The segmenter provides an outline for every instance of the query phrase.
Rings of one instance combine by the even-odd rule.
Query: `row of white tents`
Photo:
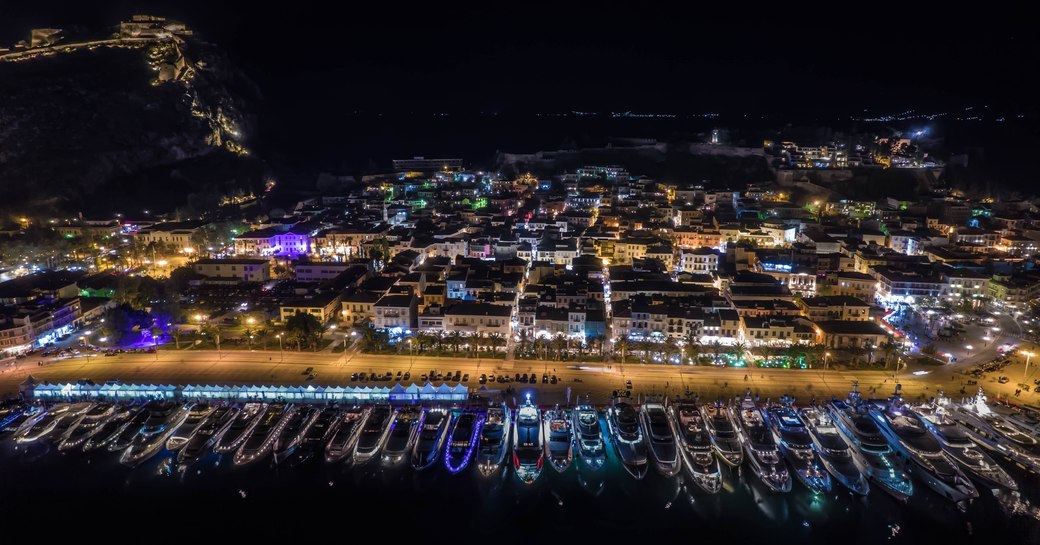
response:
[[[438,387],[428,382],[421,387],[413,383],[407,386],[398,383],[391,387],[344,386],[205,385],[170,385],[109,383],[103,384],[77,383],[47,383],[36,385],[33,390],[33,397],[41,400],[90,399],[100,398],[122,400],[155,399],[216,400],[228,401],[273,400],[320,402],[336,402],[345,401],[410,403],[430,401],[467,401],[469,392],[468,387],[461,385],[452,386],[442,383]]]

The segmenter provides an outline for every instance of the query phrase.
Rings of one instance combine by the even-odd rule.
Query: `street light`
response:
[[[279,342],[280,357],[280,361],[284,361],[284,352],[282,346],[282,333],[278,333],[276,336]]]
[[[831,353],[829,352],[825,352],[824,362],[825,364],[825,370],[828,369],[828,359],[831,355]]]
[[[1025,367],[1023,378],[1023,381],[1026,381],[1028,374],[1028,369],[1030,361],[1030,358],[1035,354],[1031,352],[1027,352],[1023,351],[1023,352],[1026,356]]]

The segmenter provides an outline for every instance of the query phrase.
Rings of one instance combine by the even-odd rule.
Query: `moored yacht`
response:
[[[284,461],[294,454],[303,438],[320,414],[320,409],[313,407],[303,407],[288,417],[282,431],[276,437],[273,447],[273,458],[276,464]]]
[[[870,409],[870,413],[879,424],[879,428],[894,449],[911,462],[913,474],[941,496],[958,503],[978,496],[977,490],[956,464],[944,451],[938,440],[925,428],[920,419],[912,410],[905,406],[898,394],[887,401],[881,403]]]
[[[994,453],[1003,457],[1029,472],[1040,473],[1040,441],[990,409],[985,394],[980,386],[977,395],[965,403],[954,407],[949,416],[965,427],[974,441]]]
[[[790,492],[792,484],[788,470],[781,457],[781,453],[769,425],[751,395],[749,390],[739,407],[731,407],[742,438],[747,461],[761,481],[775,492]]]
[[[704,491],[711,494],[719,493],[722,487],[721,471],[710,436],[701,413],[693,403],[681,403],[669,407],[669,415],[676,435],[679,452],[688,476]]]
[[[561,473],[567,470],[573,462],[573,441],[570,416],[567,410],[556,407],[545,412],[543,418],[544,429],[543,434],[547,458],[550,464],[556,471]]]
[[[477,454],[477,466],[480,473],[486,477],[493,475],[502,467],[509,447],[509,437],[511,430],[511,410],[503,403],[489,405],[479,440],[479,448]]]
[[[700,411],[705,425],[711,439],[712,445],[718,458],[727,465],[736,468],[743,462],[743,443],[736,424],[730,410],[723,401],[716,401],[710,404],[702,405]]]
[[[659,403],[644,403],[640,410],[639,417],[642,433],[648,444],[648,449],[658,473],[666,477],[675,476],[681,469],[681,462],[673,430],[669,422],[665,407]]]
[[[342,421],[340,409],[333,407],[326,407],[319,412],[313,423],[302,436],[297,447],[292,464],[303,462],[323,453],[324,448],[336,432]]]
[[[418,437],[419,431],[418,425],[422,415],[422,409],[417,406],[406,406],[398,410],[382,452],[381,462],[385,466],[395,466],[402,463],[410,457]]]
[[[213,448],[215,453],[222,454],[235,452],[250,435],[252,431],[266,412],[267,404],[258,402],[249,402],[242,407],[228,428],[217,441]]]
[[[368,412],[353,450],[352,459],[354,463],[366,462],[377,456],[385,443],[395,416],[395,411],[388,405],[378,405],[371,408]]]
[[[58,443],[59,452],[80,447],[103,428],[104,423],[116,413],[117,407],[122,412],[128,414],[126,409],[118,407],[114,403],[100,402],[95,404],[86,412],[79,417],[76,423],[63,433]]]
[[[866,477],[856,463],[852,449],[826,412],[816,407],[807,407],[798,410],[798,414],[808,433],[823,465],[838,482],[851,491],[860,495],[867,495],[869,491],[869,485]]]
[[[593,470],[598,470],[605,465],[606,458],[605,445],[601,430],[598,411],[592,405],[578,405],[572,412],[576,450],[576,454],[581,463]]]
[[[41,405],[34,404],[32,405],[19,405],[7,408],[0,421],[0,432],[4,432],[9,431],[13,432],[20,428],[22,424],[38,415],[47,409]]]
[[[56,404],[32,418],[25,421],[14,434],[16,442],[20,444],[36,442],[50,435],[65,421],[65,429],[92,406],[92,403],[80,402],[78,403],[62,403]]]
[[[178,453],[177,460],[178,464],[185,466],[192,464],[199,459],[208,451],[215,446],[225,432],[229,429],[239,413],[240,409],[236,407],[224,406],[218,406],[208,414]]]
[[[472,410],[466,410],[456,418],[447,442],[444,455],[445,466],[451,474],[457,474],[466,468],[472,459],[475,452],[479,445],[480,433],[485,417],[483,413]]]
[[[425,470],[435,465],[451,428],[451,414],[449,410],[439,407],[425,408],[419,424],[420,430],[412,455],[412,467],[417,470]]]
[[[101,442],[109,452],[119,452],[124,450],[129,447],[141,428],[148,421],[153,410],[163,410],[166,402],[153,400],[148,402],[139,410],[132,414],[128,420],[120,426],[108,437],[104,438]],[[90,450],[91,442],[88,442],[85,446],[85,450]]]
[[[540,476],[544,459],[543,438],[543,431],[540,412],[537,406],[532,403],[528,394],[524,403],[517,409],[513,433],[513,464],[516,475],[524,484],[531,484]]]
[[[125,465],[134,466],[148,459],[162,449],[173,430],[185,420],[192,404],[185,405],[170,401],[156,406],[150,411],[148,419],[133,438],[130,445],[121,455],[120,462]]]
[[[606,418],[609,432],[617,454],[627,472],[637,479],[642,479],[646,474],[648,466],[647,449],[640,426],[638,411],[629,404],[624,402],[617,402],[607,409]]]
[[[326,462],[332,463],[340,461],[349,456],[352,452],[359,436],[364,422],[370,409],[356,406],[342,410],[337,428],[332,437],[326,445],[324,454]]]
[[[939,442],[946,453],[957,462],[970,478],[988,488],[998,487],[1013,491],[1018,489],[1017,484],[1006,471],[992,460],[970,437],[967,430],[949,417],[946,407],[949,403],[940,390],[936,400],[918,405],[914,408],[914,412],[925,426]]]
[[[881,431],[873,417],[869,413],[869,407],[863,402],[857,389],[857,384],[853,382],[853,387],[845,401],[835,400],[823,404],[834,423],[850,445],[855,460],[861,471],[881,489],[898,500],[906,503],[913,494],[913,483],[904,465]]]
[[[280,402],[270,404],[257,422],[248,436],[235,452],[232,460],[235,466],[245,465],[261,459],[271,452],[274,443],[281,433],[289,419],[296,415],[299,411],[296,407]]]
[[[793,407],[793,400],[784,396],[780,403],[772,404],[764,411],[776,442],[798,480],[814,493],[825,493],[830,491],[831,487],[830,477],[813,446],[812,438]]]
[[[213,411],[213,406],[207,403],[200,402],[193,405],[184,421],[172,432],[166,442],[166,447],[168,450],[175,451],[183,447],[202,423]]]

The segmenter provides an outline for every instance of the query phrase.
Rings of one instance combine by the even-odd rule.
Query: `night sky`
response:
[[[1014,109],[1034,108],[1040,95],[1035,71],[1040,64],[1040,44],[1026,14],[912,10],[895,4],[867,3],[847,7],[776,4],[768,10],[742,5],[732,12],[707,9],[700,3],[687,5],[693,12],[609,9],[599,5],[581,10],[562,10],[558,4],[509,3],[507,9],[452,9],[440,2],[416,11],[409,2],[341,3],[333,8],[302,1],[280,3],[275,11],[251,2],[232,7],[221,1],[138,2],[118,1],[4,2],[0,7],[0,39],[9,44],[35,26],[111,25],[133,13],[164,15],[181,20],[227,50],[260,84],[269,98],[285,108],[345,109],[382,112],[415,111],[484,112],[602,110],[757,113],[854,114],[865,108],[892,114],[910,108],[934,110],[973,104]]]
[[[509,141],[515,130],[533,133],[544,130],[523,120],[535,113],[632,111],[642,113],[721,114],[720,125],[758,118],[771,127],[787,124],[813,125],[913,110],[923,113],[981,111],[1032,117],[1040,113],[1040,42],[1025,13],[908,9],[899,4],[866,3],[849,6],[778,4],[766,9],[740,4],[726,11],[689,3],[684,11],[615,9],[599,4],[583,9],[521,3],[455,10],[440,2],[417,10],[409,3],[341,3],[332,8],[304,1],[282,2],[275,11],[252,2],[234,7],[215,1],[146,2],[65,0],[56,2],[0,2],[0,43],[11,45],[34,27],[105,27],[136,13],[163,15],[186,23],[205,39],[217,44],[256,82],[263,95],[260,148],[270,160],[323,169],[356,168],[394,156],[468,152],[463,136],[485,146],[471,153],[556,146],[561,139]],[[474,121],[431,126],[431,113],[470,117],[511,116],[511,121],[487,130]],[[372,123],[372,116],[393,117],[397,121]],[[416,126],[430,126],[427,134],[411,135]]]

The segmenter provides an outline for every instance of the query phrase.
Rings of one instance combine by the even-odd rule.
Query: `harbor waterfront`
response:
[[[719,487],[697,478],[684,454],[676,468],[668,464],[680,433],[692,423],[656,402],[644,403],[634,432],[648,447],[653,463],[644,458],[642,472],[626,471],[629,458],[604,444],[621,445],[622,438],[605,411],[588,406],[536,405],[537,392],[503,404],[472,400],[467,403],[408,405],[345,405],[272,402],[235,403],[167,401],[79,402],[27,407],[21,420],[3,419],[6,428],[0,436],[0,508],[27,524],[43,524],[53,513],[42,505],[78,506],[62,513],[63,519],[80,525],[119,518],[123,533],[149,533],[163,520],[213,516],[211,537],[264,537],[298,535],[298,526],[247,523],[255,513],[276,511],[279,518],[313,524],[347,514],[360,525],[400,513],[426,514],[464,537],[499,532],[495,542],[514,543],[529,539],[502,530],[522,520],[525,531],[571,539],[597,539],[632,531],[632,525],[648,525],[736,543],[752,543],[782,535],[784,542],[827,543],[837,539],[918,543],[954,538],[959,543],[1014,539],[1016,543],[1035,543],[1038,538],[1038,474],[1003,462],[1014,481],[1001,486],[979,486],[976,499],[960,503],[928,489],[915,468],[913,494],[904,498],[879,489],[836,483],[825,491],[789,478],[787,491],[770,489],[769,478],[749,464],[707,464],[718,476]],[[430,457],[406,462],[411,451],[426,452],[419,435],[427,415],[445,415],[454,422],[450,438]],[[482,456],[479,469],[468,463],[482,441],[497,435],[523,454]],[[60,439],[78,436],[77,427],[86,425],[95,447],[58,449]],[[861,401],[875,410],[914,412],[895,399]],[[756,397],[720,401],[736,413],[755,410]],[[390,529],[396,539],[422,539],[427,529],[416,527]],[[506,427],[504,434],[484,434],[492,416]],[[982,394],[962,407],[972,410],[987,404]],[[537,425],[527,432],[524,417],[544,421],[544,434]],[[570,415],[584,414],[582,429],[570,427]],[[956,415],[961,405],[943,399],[938,403]],[[329,457],[330,448],[351,450],[347,457]],[[800,420],[812,424],[828,418],[823,412]],[[856,408],[861,402],[853,391],[844,402]],[[789,412],[784,425],[790,426],[801,417]],[[574,439],[550,437],[567,429]],[[211,449],[218,444],[230,445],[230,450]]]
[[[880,370],[759,369],[651,364],[514,360],[381,355],[358,353],[347,354],[294,352],[193,350],[176,352],[160,351],[156,354],[124,354],[109,358],[91,356],[55,359],[31,358],[5,368],[0,375],[0,396],[7,397],[18,393],[20,384],[31,374],[36,383],[65,383],[88,379],[100,384],[113,379],[126,383],[187,385],[202,384],[352,386],[385,386],[393,383],[351,380],[351,375],[362,372],[382,376],[387,372],[410,372],[412,382],[421,383],[419,376],[432,370],[467,373],[469,380],[463,384],[477,391],[480,375],[546,374],[558,376],[557,383],[488,383],[485,388],[495,391],[511,386],[514,390],[537,389],[543,402],[564,403],[570,390],[573,398],[588,396],[595,403],[608,403],[613,392],[631,390],[632,395],[683,395],[688,391],[707,399],[740,395],[749,388],[764,399],[790,395],[807,402],[814,397],[821,401],[846,394],[849,382],[856,379],[867,394],[888,395],[898,382],[906,399],[925,400],[938,390],[959,391],[969,381],[952,370],[937,366],[927,374],[917,376],[908,370],[897,374]],[[994,377],[984,383],[991,396],[1007,398],[1013,391],[1012,385],[1000,384]],[[302,372],[313,367],[313,373]]]

